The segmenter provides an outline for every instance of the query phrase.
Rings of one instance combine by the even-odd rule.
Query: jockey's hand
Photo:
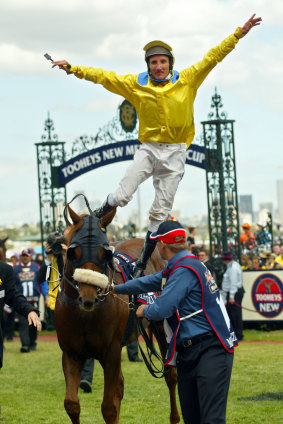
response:
[[[251,17],[244,25],[241,29],[241,31],[243,34],[247,34],[254,26],[260,25],[262,18],[261,17],[257,18],[255,18],[255,14],[254,13]]]
[[[136,316],[139,318],[143,318],[144,317],[143,310],[144,309],[146,305],[143,305],[139,306],[136,312]]]
[[[56,66],[60,67],[58,68],[64,70],[67,74],[71,74],[72,72],[71,73],[67,67],[69,65],[71,65],[65,60],[61,60],[59,61],[53,61],[52,64],[52,68],[56,67]]]
[[[230,298],[228,302],[228,303],[233,304],[235,303],[235,299],[234,298]]]

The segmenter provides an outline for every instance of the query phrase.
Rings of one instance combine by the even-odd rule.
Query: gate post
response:
[[[52,166],[60,166],[65,160],[65,153],[64,146],[65,142],[58,141],[58,136],[53,133],[54,129],[54,125],[48,113],[48,117],[45,122],[44,129],[47,133],[42,135],[40,143],[36,143],[38,180],[39,196],[40,220],[40,224],[42,251],[44,252],[44,241],[49,233],[57,230],[61,233],[65,226],[63,214],[64,205],[66,204],[66,187],[58,188],[54,188],[52,184],[52,174],[51,172]]]
[[[203,126],[203,135],[205,152],[208,214],[210,249],[211,254],[215,257],[220,257],[223,251],[231,250],[240,262],[241,255],[240,245],[237,185],[235,156],[234,141],[234,130],[233,125],[235,121],[226,119],[226,115],[223,111],[219,112],[219,109],[222,108],[221,97],[215,89],[215,93],[212,97],[212,103],[211,107],[215,109],[215,112],[210,112],[208,116],[209,120],[201,122]]]

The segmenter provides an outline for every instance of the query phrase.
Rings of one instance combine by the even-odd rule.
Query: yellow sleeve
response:
[[[209,50],[201,61],[186,69],[180,73],[187,81],[193,88],[197,89],[201,84],[207,76],[212,69],[220,62],[234,49],[240,38],[244,36],[240,28],[237,28],[234,34],[232,34],[225,39],[217,46]]]
[[[134,86],[137,80],[137,75],[130,75],[132,74],[124,75],[118,75],[112,71],[106,71],[100,68],[96,68],[71,65],[70,71],[78,78],[87,80],[97,84],[100,84],[109,91],[124,97],[130,101],[133,91]]]

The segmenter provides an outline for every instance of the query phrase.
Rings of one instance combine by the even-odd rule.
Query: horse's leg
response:
[[[169,372],[166,374],[165,379],[167,385],[169,390],[170,398],[170,424],[175,424],[180,422],[180,417],[177,406],[176,399],[176,395],[177,375],[176,368],[171,368],[170,366]]]
[[[83,362],[76,361],[65,352],[63,352],[62,361],[63,369],[65,377],[66,387],[66,395],[64,401],[64,405],[65,409],[71,420],[73,424],[79,424],[80,422],[79,415],[80,417],[80,405],[78,395],[78,389],[80,381],[82,368],[83,368]]]
[[[177,378],[177,373],[176,368],[168,367],[169,371],[165,375],[165,379],[167,386],[169,390],[170,400],[170,424],[176,424],[180,422],[180,417],[177,406],[176,397],[176,388],[178,379]],[[167,348],[167,344],[165,336],[164,328],[162,323],[157,323],[156,326],[159,336],[160,337],[156,337],[158,342],[159,347],[163,360],[165,359]],[[154,332],[150,327],[150,331]]]
[[[103,401],[101,406],[102,414],[106,424],[118,424],[119,422],[120,407],[124,392],[124,380],[121,368],[121,346],[111,347],[108,351],[107,357],[100,363],[103,367],[104,371],[104,392]]]

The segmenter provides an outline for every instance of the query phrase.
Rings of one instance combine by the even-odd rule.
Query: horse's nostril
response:
[[[82,299],[81,295],[78,299],[78,300],[81,305],[82,301]]]
[[[84,307],[88,309],[92,307],[93,307],[94,302],[92,301],[85,301],[84,303]]]

